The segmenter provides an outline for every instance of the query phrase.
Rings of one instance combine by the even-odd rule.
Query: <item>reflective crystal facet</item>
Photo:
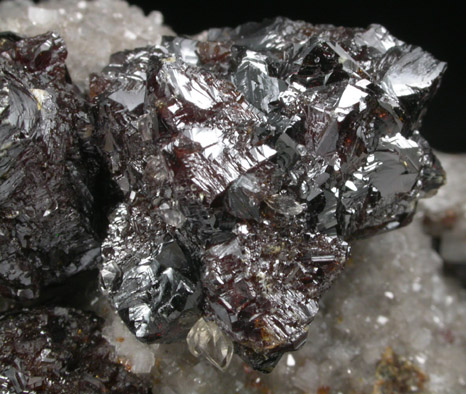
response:
[[[392,37],[382,26],[372,25],[367,29],[332,27],[278,18],[260,23],[249,23],[236,28],[212,29],[195,38],[165,37],[160,45],[115,54],[103,72],[91,78],[90,93],[97,112],[98,143],[105,152],[114,181],[120,186],[124,201],[112,215],[109,233],[104,243],[103,287],[129,327],[143,340],[172,340],[185,334],[200,314],[216,324],[235,344],[235,351],[256,369],[270,371],[284,352],[297,349],[305,342],[308,326],[317,312],[319,298],[338,275],[349,255],[348,241],[400,227],[410,222],[419,198],[431,195],[444,181],[443,169],[418,131],[426,105],[436,91],[446,65],[429,54]],[[160,254],[168,244],[177,246],[184,258],[161,260]]]
[[[35,300],[41,296],[45,287],[59,284],[69,277],[84,270],[95,268],[100,260],[100,236],[103,228],[105,213],[99,210],[96,179],[105,184],[106,178],[102,177],[100,160],[95,148],[91,143],[93,127],[89,106],[75,86],[71,83],[65,63],[67,52],[63,39],[55,33],[48,33],[29,38],[22,38],[12,33],[0,33],[0,294],[25,301]]]
[[[190,352],[197,357],[203,356],[210,362],[218,368],[223,371],[227,369],[233,355],[233,343],[214,322],[200,318],[192,327],[187,336],[187,342]]]
[[[0,316],[0,392],[5,393],[67,393],[71,394],[94,393],[122,393],[149,394],[151,390],[147,381],[127,370],[125,366],[115,361],[112,348],[102,336],[101,332],[103,321],[92,313],[79,311],[72,308],[54,307],[55,308],[39,307],[40,308],[22,310]]]

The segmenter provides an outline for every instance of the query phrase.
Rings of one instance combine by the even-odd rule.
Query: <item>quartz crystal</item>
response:
[[[163,24],[163,15],[156,10],[146,16],[140,8],[133,6],[122,0],[51,0],[36,2],[29,0],[1,0],[0,5],[0,31],[11,31],[30,36],[52,31],[59,33],[64,39],[69,50],[67,62],[73,81],[84,90],[88,90],[88,78],[90,73],[98,71],[107,64],[109,56],[114,52],[160,42],[161,36],[173,34],[172,30]]]
[[[278,18],[260,23],[248,23],[237,28],[211,29],[194,38],[165,37],[159,45],[116,53],[102,72],[91,77],[90,94],[97,118],[96,144],[104,151],[113,178],[122,192],[122,201],[111,216],[109,233],[103,244],[102,287],[129,328],[143,341],[173,341],[185,335],[200,315],[216,324],[235,344],[235,351],[257,370],[270,371],[285,351],[296,350],[304,344],[309,326],[317,312],[319,298],[338,275],[349,255],[348,241],[404,226],[413,218],[418,198],[432,195],[445,179],[443,169],[418,130],[427,104],[437,89],[446,65],[425,52],[391,36],[382,26],[372,25],[368,29],[332,27]]]
[[[319,312],[309,327],[308,342],[297,352],[285,354],[270,375],[255,372],[235,355],[225,373],[211,366],[202,358],[194,359],[185,344],[155,345],[142,344],[148,353],[152,351],[154,361],[150,372],[154,392],[207,394],[221,392],[253,394],[261,393],[320,394],[349,393],[368,394],[383,388],[398,387],[404,382],[415,382],[410,390],[419,393],[454,394],[466,392],[466,382],[464,370],[466,363],[466,289],[462,288],[456,279],[444,275],[442,271],[442,258],[433,247],[430,236],[423,231],[426,215],[452,211],[466,204],[466,196],[461,185],[465,184],[466,156],[437,153],[447,173],[448,182],[434,198],[422,200],[413,222],[407,227],[353,243],[351,259],[337,281],[321,298]],[[109,310],[106,315],[106,331],[116,332],[113,340],[118,350],[118,357],[126,360],[140,356],[141,350],[137,347],[129,356],[127,348],[119,350],[133,336]],[[447,239],[450,231],[444,228],[441,237]]]
[[[48,308],[43,307],[35,309],[19,311],[0,317],[0,392],[5,393],[28,393],[37,392],[78,394],[85,393],[103,393],[107,392],[124,394],[128,392],[146,394],[151,392],[148,384],[141,378],[128,372],[123,366],[112,361],[113,355],[111,348],[101,335],[102,320],[91,313],[60,307]]]
[[[47,33],[30,38],[22,38],[12,33],[0,33],[0,289],[2,295],[23,300],[38,299],[44,286],[61,283],[65,279],[81,271],[95,268],[100,258],[100,243],[106,214],[99,209],[96,182],[105,180],[99,156],[90,141],[94,126],[89,115],[89,105],[71,82],[65,63],[67,52],[63,39],[55,33]]]
[[[223,371],[229,366],[233,355],[233,343],[219,328],[214,322],[205,320],[204,318],[200,318],[192,327],[187,336],[187,342],[190,352],[197,357],[202,356],[206,357],[210,362],[218,368]]]

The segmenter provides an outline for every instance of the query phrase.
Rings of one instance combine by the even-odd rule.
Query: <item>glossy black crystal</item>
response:
[[[105,215],[98,212],[95,197],[95,183],[101,171],[97,152],[90,140],[94,126],[89,116],[89,105],[71,82],[65,63],[67,52],[63,39],[55,33],[49,33],[29,38],[22,38],[12,33],[1,33],[0,38],[0,290],[2,295],[23,300],[33,300],[39,297],[44,287],[59,283],[78,272],[95,267],[100,258],[100,218]]]
[[[113,361],[115,357],[112,348],[101,335],[102,320],[91,313],[60,307],[48,308],[42,307],[8,314],[0,318],[0,392],[5,393],[28,393],[32,392],[81,394],[86,393],[151,393],[149,384],[126,370],[124,366]]]
[[[197,314],[214,321],[235,343],[236,352],[258,370],[270,371],[285,351],[298,349],[305,341],[308,326],[317,312],[319,297],[338,275],[349,255],[348,240],[394,229],[409,223],[415,211],[418,198],[430,195],[444,182],[444,171],[418,131],[427,103],[435,93],[446,66],[427,53],[392,37],[382,26],[372,25],[368,29],[332,27],[279,18],[261,23],[250,23],[234,29],[212,29],[195,38],[164,38],[161,45],[116,53],[101,74],[92,77],[90,91],[96,109],[99,144],[106,152],[109,166],[125,197],[111,217],[110,232],[104,243],[103,287],[125,321],[141,340],[172,340],[186,333]]]

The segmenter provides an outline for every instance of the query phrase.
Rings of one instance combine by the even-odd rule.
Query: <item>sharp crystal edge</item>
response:
[[[101,335],[103,320],[92,313],[64,307],[39,307],[32,309],[26,309],[0,316],[0,341],[2,345],[0,356],[0,392],[5,393],[23,393],[27,392],[68,393],[72,394],[109,392],[123,394],[129,392],[140,394],[148,394],[152,392],[146,380],[133,374],[122,365],[116,362],[112,348]]]
[[[104,264],[101,272],[102,286],[122,318],[140,340],[169,342],[185,336],[199,316],[216,323],[235,344],[235,351],[257,370],[271,371],[285,351],[297,350],[306,341],[307,329],[318,310],[319,296],[337,277],[349,255],[348,241],[407,225],[414,214],[418,198],[430,195],[444,182],[444,171],[418,130],[428,101],[434,95],[446,66],[421,49],[399,41],[377,24],[365,29],[313,25],[279,18],[261,23],[249,23],[234,29],[212,29],[202,34],[203,39],[176,37],[164,38],[161,45],[116,53],[102,72],[91,77],[90,93],[97,112],[98,143],[104,148],[111,170],[125,197],[110,219],[110,231],[103,245]]]
[[[207,321],[203,318],[200,318],[193,326],[189,332],[186,339],[190,352],[197,357],[203,356],[207,358],[211,364],[223,371],[227,369],[232,358],[234,349],[232,341],[224,333],[213,321]]]
[[[12,33],[0,33],[0,294],[23,301],[36,301],[42,295],[45,287],[62,283],[65,279],[84,270],[95,268],[100,260],[101,232],[105,222],[105,214],[99,212],[96,196],[95,182],[103,168],[95,147],[89,138],[94,130],[88,103],[71,82],[65,63],[67,52],[63,39],[55,33],[47,33],[29,38],[23,38]]]
[[[444,182],[444,172],[419,130],[426,105],[438,87],[446,65],[419,48],[400,42],[378,24],[365,29],[313,25],[279,18],[261,23],[249,23],[234,29],[212,29],[195,38],[166,37],[160,45],[115,53],[102,73],[91,75],[90,90],[96,132],[91,134],[92,122],[69,81],[64,63],[66,53],[61,40],[52,33],[29,41],[3,34],[0,41],[2,74],[0,98],[2,182],[0,186],[1,226],[2,248],[13,248],[10,254],[29,254],[21,262],[68,262],[66,272],[96,263],[99,241],[88,212],[94,212],[91,187],[85,185],[99,163],[84,164],[89,141],[94,141],[105,156],[111,176],[120,189],[121,199],[111,215],[107,236],[102,245],[101,286],[129,328],[142,341],[173,342],[189,336],[190,347],[216,361],[222,369],[229,358],[209,345],[221,337],[218,328],[234,343],[235,351],[256,369],[270,372],[285,352],[298,349],[306,340],[308,326],[318,311],[318,299],[342,270],[350,252],[348,241],[404,226],[412,219],[418,198],[431,195]],[[45,192],[55,204],[35,210],[33,219],[10,204],[27,200],[11,198],[11,192],[28,195],[21,182],[28,173],[33,179],[23,185],[35,184],[34,168],[39,162],[48,164]],[[67,216],[52,220],[66,236],[51,240],[40,237],[45,246],[35,247],[37,233],[2,228],[13,221],[15,228],[32,225],[39,212],[43,218],[62,211],[54,207],[68,206]],[[25,144],[36,155],[47,153],[50,160],[31,161],[28,168],[14,153]],[[0,274],[21,282],[30,277],[9,269],[9,257]],[[210,326],[209,342],[197,330],[201,321]],[[18,287],[28,298],[36,295],[25,282]],[[85,130],[91,138],[80,140],[78,131]],[[38,185],[28,201],[40,195]],[[40,228],[42,236],[56,232]],[[15,66],[18,55],[24,67]]]

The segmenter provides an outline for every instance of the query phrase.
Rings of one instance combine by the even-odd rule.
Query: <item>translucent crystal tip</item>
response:
[[[187,336],[187,342],[189,350],[194,356],[199,357],[203,356],[213,365],[223,371],[227,369],[231,361],[233,354],[233,343],[221,330],[214,322],[205,320],[204,318],[200,318],[192,327]]]

